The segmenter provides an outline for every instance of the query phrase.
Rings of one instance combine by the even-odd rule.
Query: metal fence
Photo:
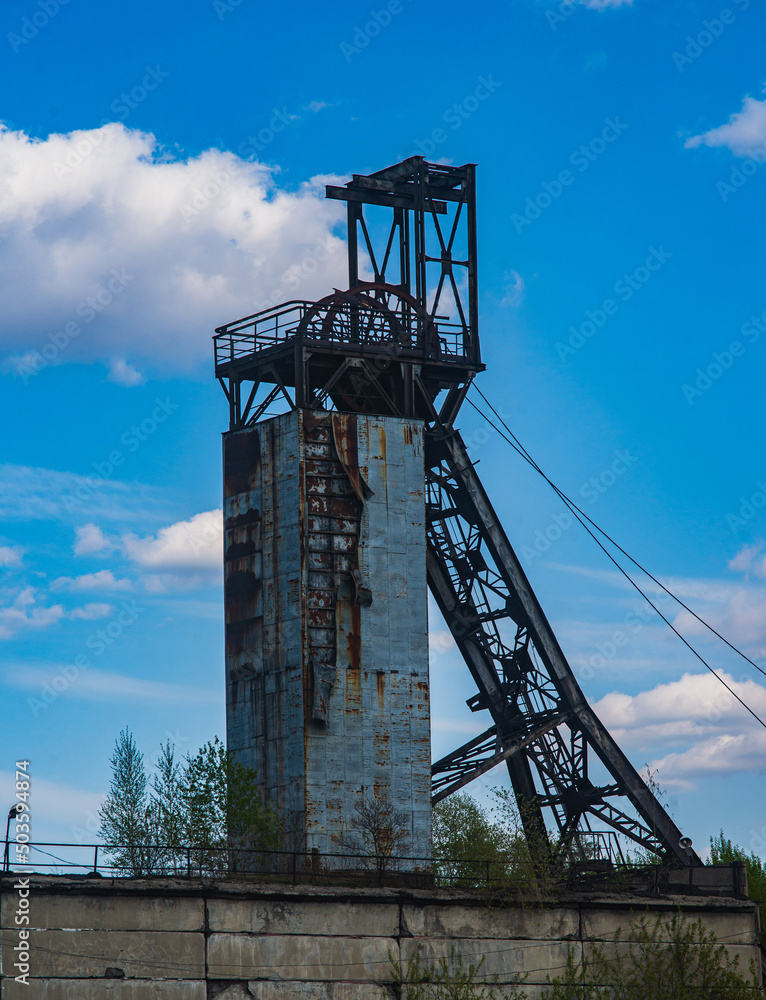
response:
[[[519,867],[512,857],[475,858],[415,857],[251,849],[227,847],[201,847],[170,845],[125,845],[45,843],[29,843],[28,865],[5,867],[5,874],[67,875],[74,877],[163,878],[237,877],[274,880],[290,884],[373,885],[477,889],[550,891],[602,882],[613,887],[639,883],[651,891],[659,891],[669,870],[667,866],[634,864],[616,865],[606,860],[571,863],[539,872],[532,865]]]

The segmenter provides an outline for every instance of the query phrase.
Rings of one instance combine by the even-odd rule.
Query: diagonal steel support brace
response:
[[[504,747],[522,735],[528,720],[545,707],[568,714],[566,726],[548,730],[506,758],[516,794],[535,815],[536,824],[543,804],[551,807],[561,836],[567,839],[575,828],[587,833],[589,813],[644,846],[653,841],[667,859],[700,866],[703,862],[680,846],[682,834],[590,707],[484,490],[459,433],[442,427],[431,432],[427,439],[426,474],[431,509],[450,508],[455,514],[429,521],[428,572],[430,588],[478,685],[481,705],[489,709]],[[515,681],[512,696],[502,682],[499,658],[513,656],[502,634],[503,609],[497,606],[498,586],[491,587],[468,568],[471,553],[478,553],[508,592],[504,611],[509,624],[527,629],[534,655]],[[588,758],[591,753],[613,777],[615,794],[632,806],[640,818],[634,825],[621,810],[589,802]],[[530,791],[530,781],[535,771],[543,790]]]

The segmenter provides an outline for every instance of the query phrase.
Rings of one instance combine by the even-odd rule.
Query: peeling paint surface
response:
[[[423,430],[418,420],[304,410],[290,413],[224,436],[227,719],[229,748],[258,771],[265,793],[278,804],[298,848],[331,853],[338,849],[332,838],[347,829],[356,802],[376,794],[390,797],[395,807],[412,817],[410,854],[423,857],[430,853],[430,762]]]

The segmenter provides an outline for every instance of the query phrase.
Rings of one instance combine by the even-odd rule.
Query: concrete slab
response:
[[[400,947],[401,960],[404,965],[418,952],[426,963],[436,963],[443,957],[449,961],[453,947],[456,955],[462,956],[464,965],[472,964],[478,966],[482,961],[481,974],[491,980],[496,976],[500,983],[509,982],[514,973],[526,973],[531,983],[544,983],[548,974],[553,978],[566,968],[568,948],[573,946],[579,955],[580,944],[576,942],[559,942],[548,940],[529,940],[523,941],[492,939],[453,940],[440,938],[402,939]]]
[[[404,905],[403,910],[403,922],[408,931],[416,937],[549,939],[576,939],[579,935],[579,911],[573,907],[540,908],[531,906],[507,908],[494,907],[440,906],[428,905],[424,906]]]
[[[128,931],[86,930],[31,930],[29,936],[31,971],[39,978],[68,978],[103,977],[108,967],[123,969],[126,977],[170,979],[205,979],[204,938],[201,933],[187,933],[170,931],[137,933]],[[13,967],[13,947],[19,941],[15,934],[3,932],[3,970]]]
[[[351,935],[391,937],[398,933],[399,913],[397,904],[365,903],[349,901],[298,902],[286,901],[250,901],[223,899],[210,899],[208,906],[209,929],[213,932],[245,932],[265,934]]]
[[[637,905],[633,907],[616,907],[612,906],[607,909],[582,908],[582,935],[584,940],[614,940],[619,927],[623,941],[629,932],[631,923],[641,919],[644,914],[651,929],[659,918],[662,928],[668,928],[673,918],[678,913],[677,909],[661,913]],[[721,943],[728,945],[755,945],[756,931],[751,911],[737,912],[730,909],[725,912],[706,911],[703,918],[704,926],[708,932],[712,931]],[[698,915],[692,912],[685,915],[685,920],[693,922],[698,919]],[[664,941],[669,939],[663,934]]]
[[[207,994],[205,981],[179,981],[90,979],[51,980],[31,979],[28,987],[5,978],[2,983],[2,1000],[72,1000],[206,1000]]]
[[[30,918],[32,927],[47,929],[60,929],[161,931],[171,927],[176,931],[198,931],[204,929],[204,904],[201,898],[175,898],[163,896],[122,896],[116,893],[108,896],[70,895],[36,895],[32,892],[30,899]],[[10,894],[3,901],[2,912],[5,916],[4,926],[13,927],[14,896]]]
[[[323,983],[319,982],[287,983],[252,981],[249,984],[250,995],[257,1000],[329,1000],[382,1000],[386,995],[382,984],[362,983]],[[228,1000],[225,994],[215,1000]]]
[[[210,978],[231,978],[243,976],[276,980],[314,981],[333,980],[383,981],[390,978],[389,951],[397,955],[396,940],[380,937],[352,938],[286,935],[255,936],[240,934],[213,934],[208,941],[208,974]]]

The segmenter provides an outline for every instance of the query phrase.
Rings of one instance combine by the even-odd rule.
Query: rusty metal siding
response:
[[[258,770],[265,792],[278,803],[298,846],[330,853],[337,848],[333,838],[349,825],[355,803],[364,796],[385,795],[412,818],[411,852],[424,857],[430,853],[430,730],[429,726],[423,432],[418,420],[300,410],[225,436],[225,533],[229,747]]]
[[[303,730],[302,665],[302,583],[299,437],[284,426],[269,420],[256,427],[234,432],[224,436],[224,533],[227,687],[227,743],[243,762],[257,769],[262,789],[278,805],[284,817],[299,822],[303,812],[303,773],[302,744],[295,736]],[[245,539],[249,545],[247,555],[241,547]],[[243,460],[250,463],[250,469],[242,470]]]

